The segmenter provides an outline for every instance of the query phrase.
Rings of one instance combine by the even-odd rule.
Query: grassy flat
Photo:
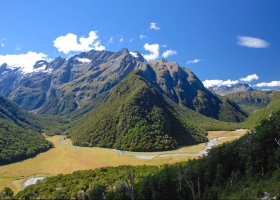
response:
[[[153,154],[164,155],[163,157],[157,156],[151,159],[140,159],[133,156],[125,155],[121,155],[115,150],[103,148],[94,148],[78,147],[72,146],[70,140],[60,141],[63,137],[61,136],[47,137],[47,140],[51,141],[54,145],[54,147],[48,151],[40,154],[33,158],[24,161],[2,166],[0,169],[0,188],[9,187],[16,193],[21,190],[21,184],[30,176],[48,175],[49,174],[53,176],[61,173],[64,174],[71,173],[78,170],[84,170],[110,166],[129,165],[160,165],[168,163],[174,163],[188,160],[194,158],[194,156],[174,156],[171,154],[194,153],[199,152],[204,148],[205,144],[203,143],[196,145],[182,147],[172,151],[168,151],[144,153],[141,152],[141,155],[151,155]],[[246,133],[246,131],[209,131],[208,136],[209,139],[220,137],[230,137],[219,141],[222,142],[237,139],[229,136],[240,136]],[[137,152],[128,152],[132,154],[137,154]]]

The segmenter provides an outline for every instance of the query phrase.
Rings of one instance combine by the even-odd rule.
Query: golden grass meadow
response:
[[[21,190],[21,185],[29,176],[36,176],[49,175],[54,176],[60,174],[64,174],[71,173],[78,170],[84,170],[93,169],[110,166],[129,165],[159,165],[184,161],[191,159],[198,156],[185,155],[187,156],[174,156],[174,154],[195,153],[202,151],[205,146],[204,143],[196,145],[181,147],[175,150],[162,152],[151,152],[147,153],[139,152],[126,152],[122,154],[115,150],[103,148],[85,148],[72,146],[71,141],[69,140],[60,141],[64,136],[54,136],[45,138],[54,143],[54,147],[48,151],[40,154],[33,158],[0,167],[0,188],[9,187],[16,193]],[[236,139],[247,132],[243,130],[241,131],[208,131],[208,138],[209,140],[220,137],[229,137],[219,139],[219,143],[230,141]],[[143,156],[153,156],[147,159],[136,158],[139,153]]]

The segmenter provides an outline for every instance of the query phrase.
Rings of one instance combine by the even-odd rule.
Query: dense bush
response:
[[[167,103],[162,95],[142,77],[136,73],[132,73],[111,91],[104,103],[83,117],[83,121],[75,126],[70,130],[72,133],[72,139],[75,145],[86,146],[93,146],[114,148],[133,151],[154,151],[174,149],[179,145],[193,144],[206,141],[206,131],[197,127],[182,117]]]

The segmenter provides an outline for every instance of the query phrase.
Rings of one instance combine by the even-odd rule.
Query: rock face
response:
[[[242,83],[239,83],[235,84],[231,86],[224,86],[226,85],[220,86],[213,86],[208,88],[208,90],[209,90],[221,96],[226,96],[224,95],[237,92],[246,91],[255,91],[255,89],[254,89],[247,84]]]
[[[29,111],[34,110],[38,113],[44,114],[65,115],[88,105],[100,95],[116,86],[135,69],[139,69],[143,73],[143,77],[164,95],[168,97],[178,104],[187,107],[204,115],[210,117],[217,119],[227,110],[227,114],[234,116],[239,112],[237,121],[241,121],[246,117],[236,104],[228,100],[224,100],[218,97],[205,88],[202,83],[189,69],[181,67],[176,62],[169,62],[165,60],[147,62],[139,52],[129,52],[125,47],[118,52],[100,51],[92,50],[88,52],[83,52],[67,59],[59,57],[50,62],[40,60],[35,63],[33,72],[24,74],[20,73],[20,69],[9,69],[5,64],[0,67],[0,92],[10,99],[14,101],[24,109]]]

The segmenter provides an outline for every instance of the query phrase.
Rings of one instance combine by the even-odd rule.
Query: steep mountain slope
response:
[[[221,96],[225,96],[225,95],[237,92],[248,91],[255,91],[255,89],[254,89],[247,84],[243,83],[239,83],[235,84],[231,86],[221,85],[223,86],[213,86],[208,88],[210,91]]]
[[[49,63],[45,61],[39,61],[34,64],[34,72],[26,74],[15,72],[11,75],[18,76],[9,87],[4,87],[0,88],[6,96],[14,101],[23,108],[27,110],[32,110],[37,109],[37,113],[48,114],[56,114],[63,115],[69,113],[83,105],[100,93],[110,89],[120,81],[137,66],[137,62],[140,62],[141,57],[134,57],[125,48],[118,52],[100,51],[92,50],[88,52],[84,52],[67,59],[59,57]],[[0,76],[0,87],[7,78]],[[2,68],[6,74],[5,68],[5,64]]]
[[[34,117],[29,114],[14,103],[4,97],[0,95],[0,165],[6,164],[17,161],[32,157],[39,153],[47,150],[52,147],[52,144],[44,139],[42,135],[35,131],[39,126],[33,122]]]
[[[245,126],[251,128],[255,126],[260,122],[265,119],[270,119],[268,118],[273,117],[274,113],[278,112],[280,109],[280,92],[277,92],[270,102],[267,107],[260,109],[255,112],[254,112],[247,118],[245,122]]]
[[[75,55],[68,59],[59,57],[49,63],[41,60],[37,61],[34,66],[34,72],[26,74],[20,73],[20,70],[11,70],[4,64],[0,69],[5,76],[0,75],[0,88],[6,96],[14,101],[24,109],[42,114],[67,115],[75,111],[87,106],[94,101],[103,93],[110,90],[126,77],[131,72],[136,68],[145,71],[144,75],[148,81],[162,93],[170,98],[179,105],[189,108],[206,116],[220,120],[237,122],[242,121],[248,116],[235,104],[227,99],[218,97],[206,89],[201,82],[190,70],[180,67],[176,62],[168,62],[165,60],[148,62],[137,52],[130,52],[124,48],[120,52],[98,51],[93,50]],[[13,82],[9,88],[3,82],[13,75],[17,78],[8,80]]]
[[[107,147],[133,151],[152,151],[173,149],[180,145],[193,144],[206,141],[205,131],[199,129],[176,113],[168,103],[164,99],[162,95],[141,75],[143,71],[137,70],[129,75],[110,92],[104,103],[97,108],[93,110],[83,118],[82,122],[72,129],[72,139],[75,145]]]
[[[37,124],[34,116],[28,113],[24,110],[22,109],[12,101],[8,99],[1,95],[0,96],[0,118],[4,120],[10,121],[10,122],[16,124],[14,125],[20,126],[24,128],[29,128],[36,129],[41,127]]]
[[[161,60],[159,61],[155,61],[141,64],[141,69],[144,71],[144,75],[148,81],[154,85],[160,92],[164,94],[170,98],[175,102],[180,105],[191,109],[198,112],[203,115],[213,118],[218,119],[223,121],[236,122],[244,121],[247,117],[246,113],[241,110],[238,105],[226,98],[217,96],[212,93],[204,87],[201,81],[197,78],[195,74],[188,69],[180,67],[177,63],[173,62],[168,62],[165,60]]]
[[[245,91],[237,92],[225,95],[227,97],[236,103],[245,111],[250,114],[257,110],[258,110],[265,107],[270,103],[272,99],[278,91],[270,90],[272,91]]]

